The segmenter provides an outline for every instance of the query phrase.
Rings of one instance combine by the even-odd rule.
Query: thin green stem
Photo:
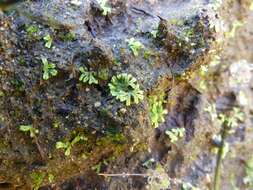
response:
[[[214,185],[213,190],[220,190],[221,171],[222,162],[222,158],[224,153],[224,150],[225,140],[228,134],[229,129],[230,128],[225,125],[224,125],[221,134],[222,132],[221,137],[221,145],[218,152],[217,157],[215,172],[214,177]]]

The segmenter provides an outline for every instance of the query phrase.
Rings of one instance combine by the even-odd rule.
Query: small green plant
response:
[[[169,136],[171,142],[174,143],[178,141],[178,140],[184,136],[185,132],[185,128],[174,128],[170,130],[168,130],[164,133]]]
[[[219,119],[221,123],[226,125],[226,126],[230,128],[234,128],[238,126],[238,122],[241,121],[241,123],[244,119],[244,115],[243,112],[241,112],[239,108],[233,108],[233,110],[231,114],[231,116],[228,116],[224,114],[219,114]]]
[[[99,5],[100,5],[101,8],[103,12],[101,13],[105,16],[106,16],[111,13],[111,7],[108,6],[108,0],[97,0]]]
[[[89,70],[85,67],[80,67],[79,70],[81,73],[80,78],[79,76],[79,81],[84,82],[82,83],[94,84],[98,84],[98,80],[94,77],[96,77],[96,73],[93,71],[87,71]]]
[[[124,74],[118,74],[117,76],[113,76],[111,81],[109,84],[110,91],[112,95],[122,102],[125,102],[127,106],[131,105],[133,103],[138,104],[144,97],[142,89],[141,91],[136,79],[130,74],[122,73]]]
[[[51,184],[52,183],[54,182],[55,176],[53,174],[49,173],[48,176],[48,180]]]
[[[211,121],[215,121],[216,120],[218,116],[216,110],[216,106],[213,102],[212,104],[208,104],[204,109],[205,112],[209,113],[210,117],[211,117]]]
[[[34,172],[30,174],[30,177],[32,181],[32,189],[34,190],[38,190],[40,187],[45,177],[45,173],[42,173]]]
[[[38,32],[39,30],[39,28],[35,25],[31,25],[26,27],[26,32],[29,34],[33,34]]]
[[[43,57],[41,58],[43,65],[43,78],[44,80],[48,80],[50,77],[51,76],[56,76],[58,72],[56,69],[56,68],[55,64],[51,63],[48,63],[48,62],[47,58]]]
[[[143,58],[146,60],[150,60],[148,59],[152,56],[152,52],[149,50],[145,50],[144,53]]]
[[[38,31],[39,33],[39,29],[37,25],[29,25],[28,27],[27,25],[25,29],[28,36],[28,38],[37,40],[38,38],[39,40]]]
[[[129,47],[133,54],[133,55],[137,57],[139,55],[139,51],[144,48],[144,45],[140,42],[137,40],[133,38],[129,38],[131,39],[127,39],[126,42],[127,42]]]
[[[243,179],[244,184],[251,188],[253,188],[253,157],[251,158],[247,161],[246,160],[245,167],[245,171],[246,175]]]
[[[30,133],[30,137],[33,138],[39,133],[39,130],[32,127],[32,125],[20,125],[19,128],[20,131],[25,132],[29,132]]]
[[[158,124],[165,121],[164,116],[164,115],[168,113],[168,111],[167,110],[163,108],[163,102],[164,104],[163,96],[160,97],[156,96],[150,96],[148,100],[149,100],[149,114],[151,119],[151,123],[155,128],[158,127]]]
[[[59,120],[55,120],[55,122],[54,120],[52,124],[53,128],[59,128],[61,126],[61,122]]]
[[[64,33],[66,32],[60,32],[58,35],[59,39],[65,42],[68,42],[75,41],[77,38],[75,33],[70,31],[71,32]]]
[[[50,49],[52,45],[53,39],[48,33],[46,36],[45,35],[43,39],[45,43],[45,47],[49,48]]]
[[[64,151],[65,156],[69,156],[71,152],[72,147],[77,143],[81,141],[85,141],[88,140],[86,137],[79,134],[75,136],[74,139],[70,140],[72,141],[61,142],[63,141],[58,141],[56,144],[56,148],[59,149],[64,149],[65,153]]]

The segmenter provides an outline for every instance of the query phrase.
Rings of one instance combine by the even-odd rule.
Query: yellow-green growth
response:
[[[63,41],[68,42],[75,41],[77,38],[75,33],[71,31],[67,33],[62,32],[58,34],[59,39]]]
[[[225,115],[223,114],[219,114],[219,119],[221,123],[226,125],[227,127],[232,128],[236,127],[238,126],[238,122],[243,122],[244,120],[244,116],[243,112],[241,112],[239,108],[233,108],[233,109],[230,116]]]
[[[56,65],[52,63],[48,63],[48,62],[47,58],[43,57],[41,58],[43,65],[43,78],[44,80],[48,80],[51,76],[55,76],[59,73],[58,72],[56,69]]]
[[[137,57],[139,54],[140,50],[144,48],[144,45],[139,41],[133,38],[129,38],[131,39],[127,39],[126,41],[128,44],[129,48],[132,52],[135,57]]]
[[[64,152],[65,156],[69,156],[71,152],[72,147],[77,143],[81,141],[85,141],[89,140],[85,137],[79,134],[75,136],[73,140],[64,142],[60,141],[59,140],[56,144],[56,148],[59,149],[64,149]]]
[[[183,137],[185,133],[185,128],[174,128],[170,130],[168,130],[164,133],[169,136],[171,143],[176,143],[179,139]]]
[[[38,40],[40,38],[39,35],[39,29],[37,25],[28,25],[28,27],[27,25],[25,29],[28,37],[28,38],[32,40]]]
[[[32,127],[32,125],[20,125],[19,128],[20,131],[25,132],[29,132],[30,133],[30,137],[33,138],[39,133],[39,130]]]
[[[157,126],[158,128],[159,123],[165,122],[164,115],[168,113],[168,111],[167,110],[163,108],[164,100],[163,96],[150,96],[149,99],[149,113],[152,125],[156,128]]]
[[[47,35],[43,37],[43,39],[45,43],[45,47],[49,48],[50,49],[52,45],[53,39],[48,33]]]
[[[52,183],[54,182],[55,176],[54,175],[50,173],[49,175],[48,173],[48,180],[51,184]]]
[[[120,102],[125,102],[127,106],[128,106],[134,103],[134,104],[138,104],[144,97],[143,93],[145,93],[141,90],[140,89],[139,85],[137,82],[136,78],[135,78],[130,74],[125,73],[121,74],[116,75],[118,76],[113,76],[111,81],[109,84],[110,91],[112,96],[116,97],[116,99],[122,101]]]
[[[94,84],[98,84],[98,80],[94,77],[96,77],[96,73],[93,71],[87,71],[89,70],[85,67],[80,67],[79,70],[81,73],[80,78],[79,76],[79,81],[84,82],[82,83]]]

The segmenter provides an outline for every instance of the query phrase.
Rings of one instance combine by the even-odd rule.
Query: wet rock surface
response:
[[[229,112],[235,108],[240,108],[246,119],[239,122],[235,131],[226,139],[231,148],[224,161],[221,189],[230,189],[234,187],[241,189],[252,188],[243,182],[245,164],[252,155],[252,58],[253,43],[251,22],[253,17],[249,9],[250,1],[225,1],[220,4],[216,1],[197,1],[151,0],[147,1],[121,0],[112,0],[104,4],[94,0],[53,0],[49,1],[29,1],[20,3],[11,9],[0,14],[0,189],[125,189],[193,189],[193,186],[202,189],[211,188],[215,169],[216,157],[212,140],[215,135],[219,135],[221,128],[218,118],[220,114]],[[123,73],[131,74],[144,96],[138,104],[131,98],[131,105],[127,106],[113,96],[109,87],[113,77]],[[158,127],[154,129],[154,120],[152,116],[152,97],[162,106]],[[169,132],[173,129],[184,129],[184,135],[173,143]],[[84,68],[84,73],[90,77],[85,83],[83,73],[80,68]],[[123,83],[119,83],[119,88],[124,89]],[[212,111],[210,105],[216,105]],[[22,131],[21,126],[29,130]],[[47,71],[48,79],[44,78]],[[128,85],[127,90],[132,90]]]

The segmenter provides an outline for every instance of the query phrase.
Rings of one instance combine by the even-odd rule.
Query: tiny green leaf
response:
[[[55,64],[52,63],[48,63],[48,62],[47,58],[43,57],[41,58],[43,65],[43,78],[44,80],[48,80],[50,77],[51,76],[55,76],[59,73],[58,72],[55,68],[56,68]]]
[[[20,128],[20,131],[26,132],[31,130],[32,128],[32,126],[30,125],[20,125],[19,130]]]
[[[67,144],[60,141],[56,143],[56,148],[59,149],[64,148],[64,149],[68,147],[68,145]]]
[[[94,84],[98,84],[98,80],[94,77],[96,76],[95,72],[91,71],[87,71],[89,70],[85,67],[80,67],[79,70],[81,73],[80,78],[79,76],[79,81],[84,82],[82,83]]]
[[[45,177],[45,173],[42,173],[34,172],[30,174],[30,177],[32,181],[32,189],[34,190],[38,190],[40,187]]]
[[[50,183],[53,183],[54,179],[55,178],[53,174],[48,174],[48,179]]]
[[[43,40],[45,41],[45,47],[50,48],[51,48],[53,40],[49,34],[45,35],[47,36],[44,36]]]
[[[127,42],[130,49],[135,57],[137,57],[139,55],[139,51],[144,48],[144,45],[142,43],[135,39],[133,38],[129,38],[131,39],[127,39],[126,42]]]
[[[67,149],[65,151],[65,156],[69,156],[71,151],[71,146],[67,147]]]
[[[64,149],[64,152],[65,156],[69,156],[71,152],[72,147],[77,143],[80,141],[87,140],[87,138],[86,137],[79,134],[77,134],[72,141],[63,142],[59,141],[56,144],[56,148],[59,149]]]
[[[39,130],[32,127],[32,125],[20,125],[19,128],[19,130],[25,132],[29,132],[30,133],[30,137],[33,138],[37,135],[36,134],[40,133],[39,132]]]
[[[178,141],[178,140],[184,136],[185,132],[185,128],[174,128],[170,130],[166,130],[165,134],[169,136],[171,142],[174,143]]]

